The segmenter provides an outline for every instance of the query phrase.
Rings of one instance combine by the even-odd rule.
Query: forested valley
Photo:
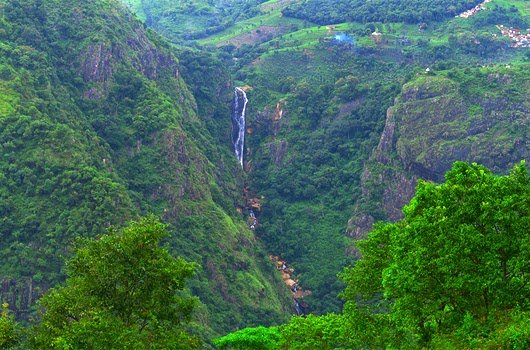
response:
[[[0,320],[0,349],[526,349],[530,347],[530,51],[530,3],[525,0],[370,1],[366,0],[0,0]]]

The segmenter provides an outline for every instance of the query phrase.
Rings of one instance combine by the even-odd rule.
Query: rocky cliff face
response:
[[[129,34],[125,42],[121,43],[110,43],[101,41],[88,44],[88,46],[80,52],[79,58],[81,75],[86,83],[95,83],[100,88],[90,87],[85,93],[85,97],[95,99],[103,97],[108,91],[109,85],[117,68],[116,63],[120,61],[127,61],[139,72],[149,79],[156,80],[161,77],[161,71],[168,68],[174,76],[178,78],[179,74],[177,63],[174,57],[168,53],[160,50],[148,39],[144,31],[139,26],[137,22],[133,29],[133,32]]]
[[[349,223],[348,235],[355,238],[363,238],[376,220],[388,220],[395,221],[401,218],[401,208],[412,198],[417,180],[443,181],[444,172],[450,169],[452,162],[459,160],[481,163],[497,172],[504,172],[522,159],[530,159],[530,84],[519,69],[495,68],[455,71],[440,76],[421,76],[405,85],[395,103],[388,111],[385,127],[377,147],[366,164],[362,178],[362,197],[355,207],[354,214]]]

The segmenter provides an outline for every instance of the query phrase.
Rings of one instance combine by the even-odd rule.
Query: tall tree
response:
[[[348,285],[345,294],[350,304],[357,304],[356,300],[380,300],[379,313],[386,308],[381,304],[386,304],[390,311],[387,315],[398,329],[406,329],[416,335],[420,341],[429,342],[437,334],[452,333],[462,327],[473,323],[480,327],[497,322],[500,316],[515,308],[526,312],[530,307],[530,178],[523,162],[505,176],[497,176],[480,165],[457,162],[446,175],[446,182],[442,184],[423,182],[419,185],[415,196],[404,210],[405,218],[397,223],[376,226],[367,239],[358,243],[364,257],[356,266],[346,271],[343,276]]]
[[[37,349],[194,349],[198,347],[198,341],[185,331],[185,323],[190,316],[195,300],[185,294],[185,281],[193,274],[194,265],[171,256],[166,248],[160,246],[160,240],[167,236],[166,227],[154,217],[148,217],[131,223],[122,230],[111,229],[109,233],[96,240],[86,240],[67,264],[68,276],[65,286],[54,288],[40,301],[44,311],[40,325],[36,327],[32,346]]]

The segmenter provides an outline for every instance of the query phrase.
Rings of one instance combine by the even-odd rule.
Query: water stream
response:
[[[300,316],[301,315],[305,315],[305,312],[302,306],[298,300],[297,299],[293,299],[294,301],[294,303],[296,315]]]
[[[233,126],[232,141],[234,148],[235,154],[238,160],[243,168],[244,141],[245,133],[245,118],[246,108],[248,101],[246,94],[244,90],[236,86],[235,91],[234,104],[234,108],[232,118]]]

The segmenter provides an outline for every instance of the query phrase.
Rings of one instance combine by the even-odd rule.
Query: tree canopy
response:
[[[12,315],[9,315],[8,304],[4,303],[2,306],[2,311],[0,315],[0,349],[15,349],[19,343],[21,339],[21,328],[15,321]]]
[[[370,1],[362,0],[305,0],[290,6],[283,11],[284,15],[309,20],[322,25],[331,23],[350,22],[402,22],[416,24],[422,22],[439,21],[456,15],[477,5],[481,1],[455,0],[374,0]]]
[[[131,223],[122,230],[113,229],[98,239],[85,241],[67,265],[68,277],[65,285],[51,290],[40,302],[44,310],[41,323],[35,330],[35,336],[32,340],[35,349],[197,349],[197,340],[186,332],[185,323],[189,318],[196,301],[185,293],[185,282],[193,273],[195,266],[181,259],[172,257],[166,248],[160,246],[160,241],[168,235],[165,226],[152,216]]]
[[[509,175],[497,176],[483,166],[457,162],[446,175],[446,182],[442,184],[421,182],[413,199],[404,209],[405,218],[398,222],[377,225],[367,239],[357,243],[364,257],[353,267],[342,273],[347,286],[344,295],[350,304],[357,304],[358,298],[374,310],[374,304],[380,310],[388,309],[388,313],[378,313],[373,317],[385,317],[397,328],[411,333],[418,342],[430,342],[444,334],[465,334],[465,337],[475,338],[493,328],[506,314],[515,310],[529,311],[530,285],[530,179],[523,163],[513,168]],[[470,326],[480,332],[476,334],[468,334]],[[372,300],[380,300],[376,305]]]
[[[64,260],[71,256],[73,241],[78,237],[94,237],[111,225],[119,226],[142,213],[153,213],[172,226],[172,235],[167,241],[173,252],[200,265],[189,288],[205,303],[204,332],[224,332],[248,325],[254,325],[266,315],[270,323],[285,321],[290,304],[288,291],[274,279],[264,250],[234,208],[240,200],[240,170],[226,141],[230,134],[230,106],[226,99],[231,97],[231,90],[226,85],[230,79],[222,66],[198,53],[184,56],[155,33],[145,28],[118,0],[23,0],[0,0],[0,164],[0,301],[7,301],[15,318],[26,321],[35,318],[35,302],[50,288],[65,281]],[[194,97],[183,78],[194,83]],[[195,73],[196,63],[208,74]],[[193,63],[189,69],[182,67],[188,62]]]

